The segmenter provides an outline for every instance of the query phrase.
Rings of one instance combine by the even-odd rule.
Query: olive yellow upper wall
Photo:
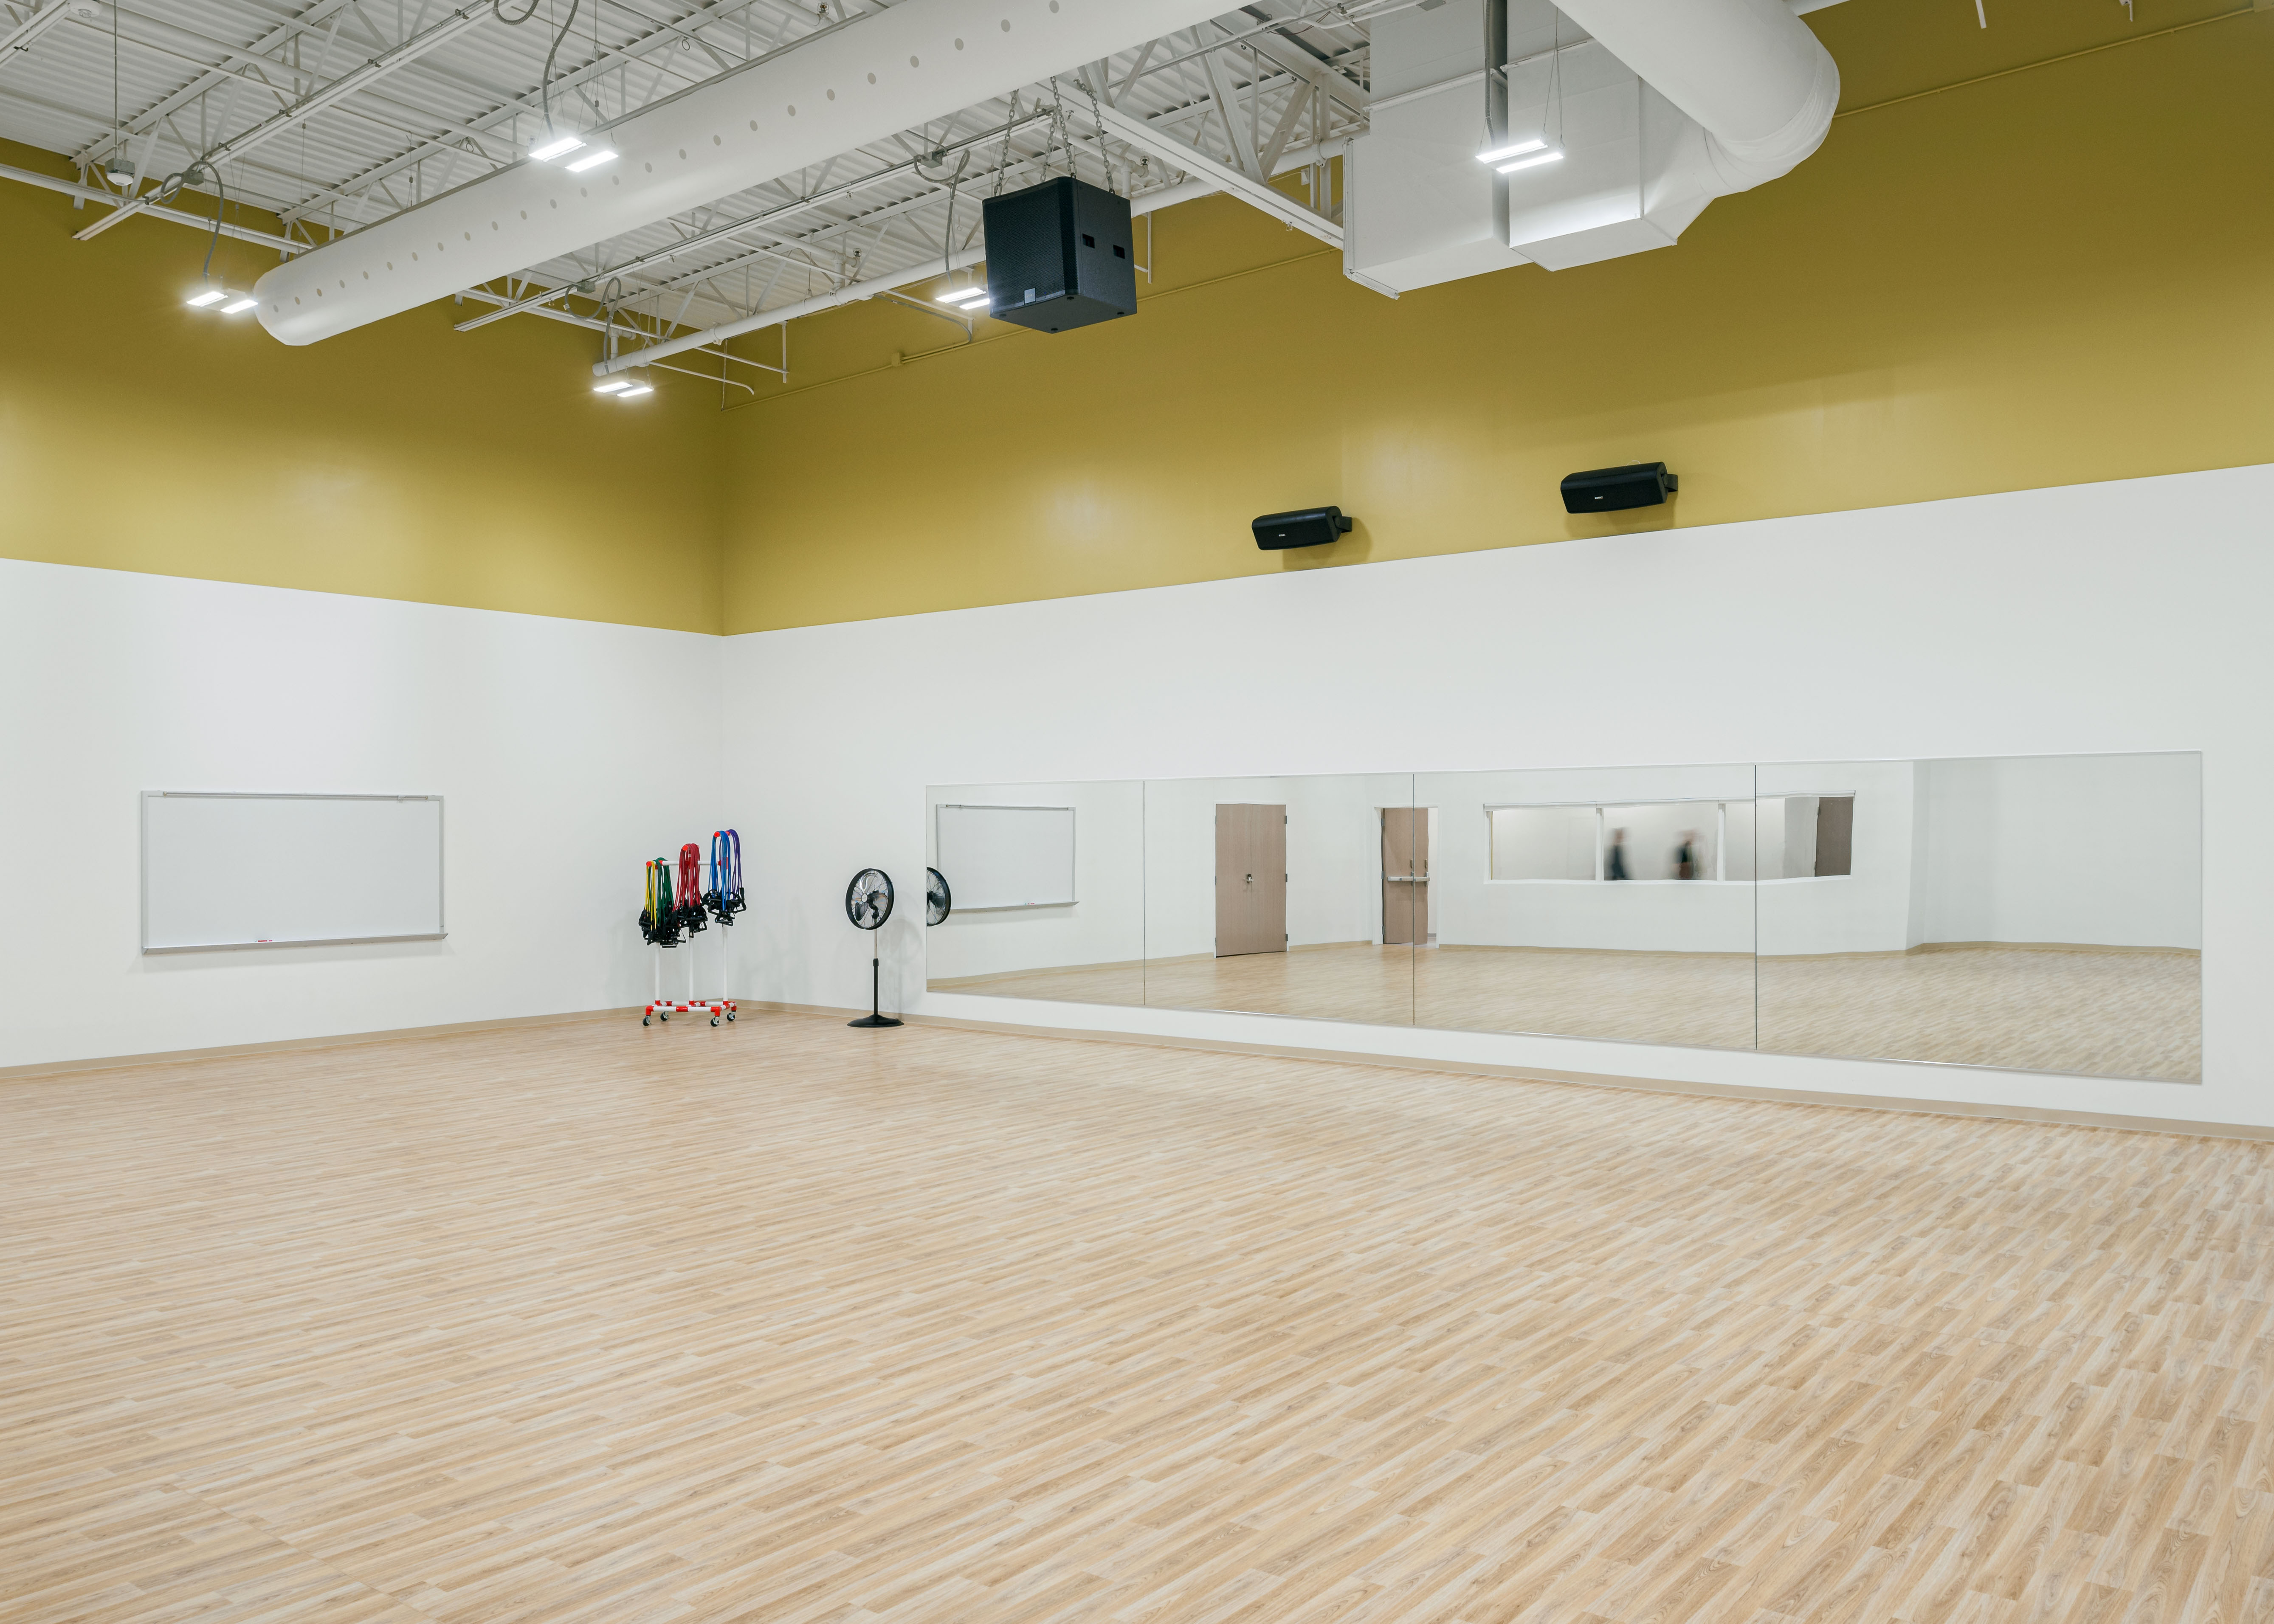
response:
[[[439,303],[318,345],[288,349],[250,323],[185,309],[209,239],[177,224],[137,218],[82,244],[72,234],[98,216],[59,194],[0,181],[0,240],[18,310],[0,359],[0,556],[705,632],[721,631],[719,428],[716,386],[661,391],[636,409],[592,396],[589,370],[598,335],[561,324],[521,319],[458,335],[451,325],[478,307]],[[245,287],[276,259],[274,252],[224,239],[215,254],[215,279]],[[0,144],[0,162],[68,175],[56,154]]]
[[[796,327],[790,385],[727,414],[726,629],[738,632],[1558,540],[1622,528],[1685,526],[2274,461],[2274,12],[2138,0],[2139,20],[2072,0],[1986,0],[1990,30],[1959,0],[1853,0],[1810,17],[1844,67],[1846,111],[1818,153],[1785,179],[1713,205],[1675,248],[1557,274],[1528,266],[1387,300],[1345,281],[1337,256],[1221,198],[1169,210],[1156,221],[1156,281],[1132,320],[1050,337],[983,324],[979,343],[906,308],[872,303]],[[1617,520],[1567,516],[1556,485],[1573,469],[1664,459],[1683,481],[1671,506]],[[1350,538],[1306,553],[1259,554],[1246,528],[1255,514],[1331,501],[1359,518]],[[2016,71],[2056,48],[2089,53]]]

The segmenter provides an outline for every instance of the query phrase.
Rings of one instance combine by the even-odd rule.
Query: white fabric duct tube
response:
[[[901,4],[815,34],[584,136],[588,147],[550,164],[523,160],[272,269],[255,284],[258,320],[277,339],[294,345],[316,342],[694,208],[1214,16],[1223,0],[904,0]],[[564,166],[604,147],[619,155],[578,174]]]
[[[1823,141],[1837,104],[1840,85],[1837,65],[1812,32],[1782,0],[1557,0],[1562,11],[1706,133],[1691,184],[1716,196],[1740,192],[1782,176],[1813,153]]]

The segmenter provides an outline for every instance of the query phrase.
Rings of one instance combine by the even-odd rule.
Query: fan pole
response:
[[[898,1027],[904,1024],[900,1019],[881,1016],[880,1009],[880,959],[872,951],[872,1011],[870,1016],[848,1022],[848,1026],[857,1028],[876,1028]]]

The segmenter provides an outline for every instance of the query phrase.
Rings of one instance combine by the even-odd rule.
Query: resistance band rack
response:
[[[707,1013],[713,1026],[737,1019],[738,1004],[727,997],[703,998],[695,995],[696,974],[691,937],[704,931],[711,919],[727,929],[748,905],[742,877],[739,835],[734,830],[714,832],[709,861],[710,884],[703,885],[704,861],[701,848],[690,842],[682,846],[676,863],[660,858],[645,864],[645,883],[639,923],[644,939],[658,951],[653,961],[653,996],[643,1012],[643,1026],[675,1014]],[[687,961],[687,996],[678,998],[667,997],[661,990],[663,952],[685,944],[690,948]],[[725,956],[722,936],[720,959],[723,973]]]

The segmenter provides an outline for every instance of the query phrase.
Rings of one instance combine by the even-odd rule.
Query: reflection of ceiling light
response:
[[[186,303],[192,308],[204,308],[218,303],[230,296],[224,289],[208,288],[187,298]]]
[[[944,304],[970,308],[989,299],[989,291],[984,286],[953,289],[937,297],[936,302]]]
[[[593,392],[606,395],[626,389],[631,387],[630,380],[620,378],[607,378],[593,385]]]
[[[1565,154],[1559,149],[1551,148],[1517,160],[1514,162],[1498,166],[1497,172],[1503,175],[1562,161]]]
[[[250,310],[257,304],[257,298],[241,295],[236,297],[233,302],[222,305],[219,313],[226,315],[233,315]]]
[[[1543,139],[1532,138],[1480,152],[1477,155],[1478,162],[1488,164],[1496,164],[1505,160],[1540,150],[1547,145]]]
[[[571,134],[558,136],[531,148],[529,154],[532,161],[542,162],[550,161],[583,147],[585,143],[578,137]]]
[[[573,173],[581,173],[606,162],[614,160],[619,155],[612,149],[602,148],[595,151],[565,166],[568,171]]]

